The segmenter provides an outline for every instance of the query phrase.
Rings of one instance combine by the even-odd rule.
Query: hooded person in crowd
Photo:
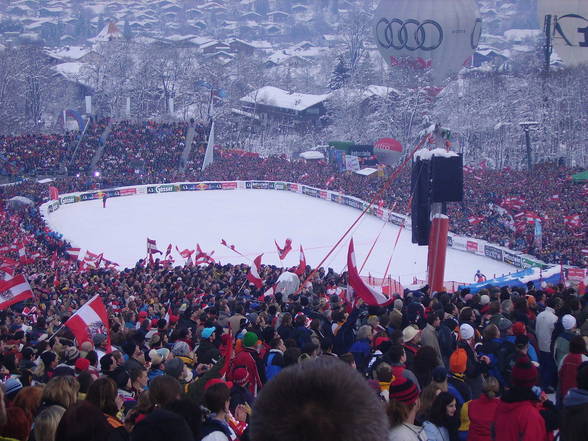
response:
[[[538,395],[533,389],[538,379],[538,373],[536,368],[528,357],[523,356],[517,359],[512,371],[512,388],[505,392],[496,409],[496,416],[493,426],[493,433],[494,439],[504,441],[547,441],[547,435],[546,424],[540,412],[540,404]]]

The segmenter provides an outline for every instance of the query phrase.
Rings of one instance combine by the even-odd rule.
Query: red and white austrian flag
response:
[[[564,225],[571,229],[580,228],[582,225],[581,219],[579,214],[573,214],[575,215],[565,216],[564,219]]]
[[[147,253],[148,255],[157,254],[157,253],[161,254],[163,253],[159,250],[157,248],[156,240],[154,240],[147,238]]]
[[[33,294],[30,285],[22,274],[15,275],[16,276],[0,281],[0,310],[3,310],[14,304],[25,300],[31,298]]]
[[[347,290],[349,298],[355,299],[360,298],[368,305],[375,306],[385,306],[393,302],[394,298],[390,298],[380,291],[373,288],[364,283],[359,274],[355,260],[353,239],[352,238],[349,245],[347,262],[348,270],[348,286]]]
[[[475,225],[480,223],[483,222],[484,218],[485,217],[479,216],[473,216],[468,218],[468,221],[470,225]]]
[[[292,243],[291,239],[286,239],[284,247],[282,248],[279,246],[276,240],[274,240],[275,245],[278,251],[279,258],[280,260],[284,260],[289,252],[292,250]]]
[[[79,257],[80,252],[80,248],[70,248],[66,250],[66,253],[70,256],[75,260],[77,260]]]
[[[107,311],[99,295],[95,295],[72,315],[64,324],[72,331],[79,344],[85,341],[92,341],[94,336],[98,334],[102,334],[107,336],[107,343],[106,347],[109,353],[111,349],[110,340],[110,332]]]
[[[261,266],[261,262],[263,254],[258,256],[254,260],[253,265],[251,265],[250,270],[246,276],[248,281],[254,285],[259,289],[263,286],[263,281],[260,275]]]
[[[299,275],[299,276],[303,274],[306,270],[306,265],[307,267],[305,255],[301,244],[300,246],[300,257],[299,264],[295,271],[294,270],[295,274]]]

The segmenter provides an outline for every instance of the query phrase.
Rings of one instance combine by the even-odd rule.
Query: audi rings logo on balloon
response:
[[[425,51],[432,51],[438,48],[442,44],[444,36],[443,29],[439,23],[433,20],[424,20],[422,23],[414,19],[403,20],[395,18],[390,20],[383,18],[378,21],[376,28],[376,32],[378,43],[381,47],[388,49],[392,48],[397,50],[406,49],[410,51],[422,50]]]

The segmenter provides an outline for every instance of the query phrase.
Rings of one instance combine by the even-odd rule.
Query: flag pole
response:
[[[65,326],[65,324],[63,324],[46,340],[48,341],[52,340]]]

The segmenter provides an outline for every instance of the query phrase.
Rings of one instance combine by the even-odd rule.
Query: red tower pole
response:
[[[443,291],[447,245],[447,241],[449,226],[449,218],[445,215],[438,212],[433,215],[431,226],[430,237],[428,248],[428,283],[431,291]]]

